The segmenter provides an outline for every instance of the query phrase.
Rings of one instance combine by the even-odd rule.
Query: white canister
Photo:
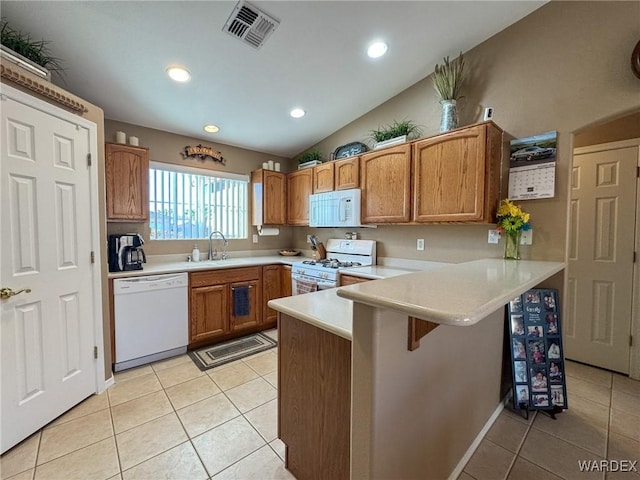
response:
[[[194,245],[192,252],[192,261],[196,262],[200,261],[200,253],[199,249],[197,245]]]
[[[117,131],[116,134],[116,143],[122,144],[126,144],[126,136],[125,132],[119,131]]]
[[[129,139],[129,144],[132,146],[139,146],[139,138],[135,136],[130,136]]]
[[[273,160],[269,160],[268,163],[268,169],[270,170],[274,170],[274,162]]]
[[[280,172],[280,162],[275,162],[275,170],[276,172]]]

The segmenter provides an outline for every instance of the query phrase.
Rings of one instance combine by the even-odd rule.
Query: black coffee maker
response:
[[[137,270],[143,270],[142,264],[146,262],[146,257],[142,247],[144,242],[140,234],[117,234],[108,236],[108,254],[109,272],[115,272]]]

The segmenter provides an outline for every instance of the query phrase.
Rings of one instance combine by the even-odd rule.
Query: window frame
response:
[[[245,240],[249,238],[250,202],[249,193],[250,175],[209,169],[155,161],[149,161],[149,218],[148,222],[150,239],[156,241],[194,240],[193,241],[205,240],[209,238],[210,232],[220,230],[230,240]],[[158,238],[154,235],[158,230],[156,211],[158,205],[165,205],[171,201],[160,200],[156,199],[165,192],[159,192],[155,181],[152,177],[154,170],[207,177],[217,180],[228,180],[240,182],[244,184],[241,201],[221,208],[231,209],[230,215],[237,214],[237,209],[243,209],[241,213],[244,217],[244,223],[238,218],[233,226],[239,231],[237,235],[231,230],[223,231],[224,226],[210,225],[205,221],[203,234],[196,230],[197,236],[193,236],[193,229],[189,229],[189,235],[181,238]],[[199,210],[204,211],[208,205],[204,205],[198,195],[195,200]],[[177,212],[173,216],[173,220],[179,221],[180,217]],[[156,185],[156,192],[151,190]],[[183,235],[187,233],[185,228]],[[184,195],[182,201],[184,204]],[[164,227],[161,228],[166,231]]]

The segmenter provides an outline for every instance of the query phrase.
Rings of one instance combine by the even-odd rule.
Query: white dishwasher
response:
[[[186,352],[188,341],[188,273],[183,273],[141,276],[113,280],[115,334],[115,362],[114,370],[118,371],[181,354]]]

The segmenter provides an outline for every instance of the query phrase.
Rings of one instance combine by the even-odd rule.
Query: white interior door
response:
[[[0,91],[1,126],[1,144],[0,275],[1,287],[16,291],[25,288],[32,290],[0,301],[1,315],[1,452],[5,451],[96,391],[95,328],[94,267],[90,261],[93,241],[91,208],[92,182],[87,159],[91,142],[95,142],[95,124],[3,85]]]
[[[626,141],[575,149],[573,159],[570,232],[567,292],[565,309],[564,344],[566,357],[600,367],[629,374],[631,324],[632,318],[636,201],[638,179],[637,170],[639,163],[639,141]]]

